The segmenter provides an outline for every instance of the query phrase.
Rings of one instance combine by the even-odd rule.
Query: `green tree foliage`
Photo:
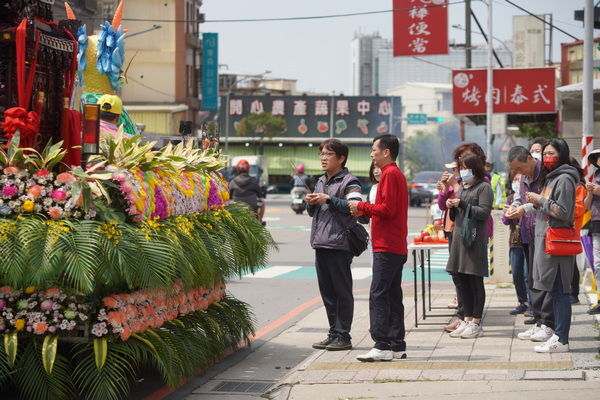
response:
[[[282,133],[286,130],[286,124],[284,119],[278,116],[273,116],[269,111],[256,114],[252,114],[241,119],[238,126],[236,127],[236,131],[239,136],[243,136],[255,138],[254,147],[254,151],[256,154],[256,143],[262,144],[263,138],[272,138],[272,137]]]
[[[414,175],[416,172],[428,170],[433,171],[438,171],[443,169],[442,163],[445,158],[443,151],[442,142],[437,134],[426,133],[419,131],[415,136],[407,138],[405,142],[405,154],[407,167],[410,171],[410,175]]]
[[[517,137],[526,138],[529,140],[539,137],[554,138],[558,137],[558,133],[557,128],[555,122],[544,122],[546,123],[529,124],[525,124],[519,125],[519,132],[514,135]]]

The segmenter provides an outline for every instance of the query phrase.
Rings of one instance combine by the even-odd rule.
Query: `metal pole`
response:
[[[228,155],[229,135],[229,121],[230,95],[231,93],[229,89],[226,96],[225,122],[225,154]]]
[[[465,60],[465,68],[468,69],[472,67],[471,44],[471,0],[465,0]]]
[[[493,44],[492,40],[488,40],[488,60],[487,71],[486,114],[486,140],[487,144],[486,151],[488,162],[493,163],[492,142],[493,137],[492,132],[493,102]],[[487,0],[488,10],[488,37],[493,38],[492,13],[492,0]]]
[[[587,155],[593,150],[594,128],[593,93],[593,53],[594,7],[593,0],[585,0],[584,23],[584,43],[583,72],[584,78],[582,112],[582,160],[587,181],[591,178],[591,169],[587,160]]]

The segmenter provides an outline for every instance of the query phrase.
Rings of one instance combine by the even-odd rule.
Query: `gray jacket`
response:
[[[452,274],[460,273],[470,275],[486,277],[489,275],[488,268],[488,255],[487,251],[488,235],[487,224],[488,226],[493,199],[493,193],[490,183],[484,180],[478,182],[467,188],[461,186],[457,193],[457,198],[461,200],[455,211],[455,223],[453,231],[453,240],[451,241],[449,258],[447,264],[446,270]],[[471,205],[472,217],[475,221],[476,229],[476,240],[470,248],[465,248],[461,236],[461,230],[465,216],[466,209],[469,204]]]
[[[232,200],[238,202],[243,202],[247,204],[255,211],[258,207],[259,198],[262,198],[262,192],[256,179],[246,174],[241,174],[232,179],[229,185],[229,188]]]
[[[313,218],[312,222],[310,242],[313,249],[326,249],[350,251],[350,247],[342,226],[338,222],[338,218],[347,227],[351,226],[356,223],[356,218],[351,215],[346,199],[349,193],[360,193],[360,184],[358,179],[345,168],[327,180],[326,175],[321,176],[317,182],[315,188],[314,193],[327,193],[331,198],[331,203],[322,205],[309,205],[307,208],[308,214]],[[332,210],[337,213],[337,220],[332,214]]]
[[[555,278],[560,267],[560,270],[564,293],[570,293],[575,256],[554,256],[545,253],[545,241],[547,226],[555,228],[573,228],[574,224],[575,196],[576,184],[579,180],[579,172],[570,165],[563,164],[546,175],[546,189],[541,192],[549,192],[549,198],[542,197],[537,207],[535,227],[535,244],[532,270],[533,284],[534,289],[552,292]]]

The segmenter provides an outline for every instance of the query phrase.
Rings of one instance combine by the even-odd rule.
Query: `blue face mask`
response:
[[[464,170],[460,170],[460,175],[462,179],[463,184],[468,184],[473,180],[474,176],[473,171],[470,169],[466,169]]]
[[[531,155],[534,159],[539,160],[541,161],[542,159],[542,154],[540,153],[531,153]]]

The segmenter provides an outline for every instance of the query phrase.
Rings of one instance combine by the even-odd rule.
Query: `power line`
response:
[[[556,26],[542,18],[536,15],[522,7],[516,4],[509,0],[504,0],[508,3],[522,11],[532,16],[562,33],[570,37],[576,41],[579,41],[580,39]]]
[[[409,11],[417,7],[411,7],[410,8],[394,9],[369,11],[349,13],[309,16],[286,17],[235,19],[224,19],[206,20],[205,23],[231,23],[254,22],[267,22],[288,21],[325,19],[351,17],[358,16],[379,14],[403,11]],[[122,21],[143,22],[177,23],[197,23],[197,20],[183,19],[156,19],[134,18],[122,18]],[[451,1],[445,4],[433,5],[424,5],[418,7],[420,8],[429,8],[442,7],[452,5],[461,4],[465,2],[464,0],[458,0],[456,1]],[[106,18],[100,17],[90,17],[86,20],[103,20]]]

